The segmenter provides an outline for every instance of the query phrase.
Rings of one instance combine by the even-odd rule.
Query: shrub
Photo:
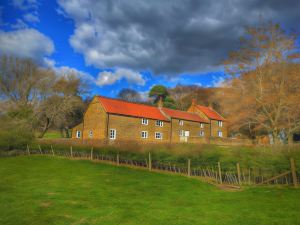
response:
[[[26,118],[14,115],[8,114],[9,115],[2,116],[0,119],[1,128],[0,131],[0,149],[3,150],[18,150],[25,149],[27,144],[31,144],[33,142],[34,138],[34,133],[32,127]]]

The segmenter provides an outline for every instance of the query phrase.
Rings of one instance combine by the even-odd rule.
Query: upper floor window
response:
[[[76,133],[76,138],[81,138],[81,131],[77,130]]]
[[[223,124],[222,121],[218,121],[218,126],[221,127],[222,127]]]
[[[204,134],[204,131],[200,131],[199,135],[202,136],[204,136],[205,132]]]
[[[141,138],[148,138],[148,132],[146,131],[142,131],[141,134]]]
[[[183,120],[179,120],[179,125],[182,126],[183,126]]]
[[[90,130],[89,133],[89,137],[92,138],[93,136],[93,131]]]
[[[162,139],[163,138],[163,134],[159,132],[155,132],[155,139]]]
[[[184,136],[184,130],[179,130],[179,136]]]
[[[110,129],[110,139],[116,139],[116,129]]]
[[[142,118],[142,124],[144,125],[148,125],[148,119],[144,118]]]
[[[218,131],[218,137],[222,137],[223,136],[222,131]]]
[[[156,126],[164,127],[163,126],[163,121],[157,120],[156,121]]]
[[[204,128],[204,123],[200,123],[200,128]]]

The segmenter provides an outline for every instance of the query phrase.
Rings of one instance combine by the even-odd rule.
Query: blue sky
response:
[[[255,23],[255,19],[251,21],[241,17],[246,12],[256,15],[258,9],[265,13],[267,19],[279,18],[281,23],[290,28],[299,29],[299,25],[295,25],[295,14],[299,17],[297,11],[280,6],[276,8],[272,2],[263,6],[252,4],[246,5],[242,1],[237,5],[238,13],[226,15],[221,11],[231,7],[220,2],[216,3],[207,2],[202,6],[198,4],[191,5],[192,1],[175,1],[171,3],[159,1],[150,2],[130,0],[121,2],[103,0],[99,1],[61,0],[57,1],[13,0],[2,3],[0,10],[0,42],[2,52],[22,57],[31,57],[41,65],[55,69],[59,73],[64,73],[72,71],[91,84],[91,95],[98,94],[113,97],[123,88],[133,88],[145,95],[154,84],[161,84],[170,87],[180,84],[194,84],[206,87],[218,86],[224,78],[224,72],[220,64],[230,50],[233,50],[236,46],[239,36],[243,34],[243,26]]]

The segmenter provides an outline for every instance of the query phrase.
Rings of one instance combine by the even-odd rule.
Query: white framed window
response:
[[[144,118],[142,118],[142,124],[144,125],[148,125],[148,119]]]
[[[142,131],[141,134],[141,138],[145,139],[148,138],[148,132],[146,131]]]
[[[222,121],[218,121],[218,126],[220,127],[224,126],[223,125]]]
[[[184,130],[179,130],[179,136],[182,136],[180,137],[184,136]]]
[[[200,128],[204,128],[204,123],[200,123]]]
[[[222,131],[218,131],[218,137],[222,137],[223,136]]]
[[[189,137],[190,135],[190,131],[185,131],[184,134],[185,137]]]
[[[201,131],[200,130],[199,135],[203,137],[205,133],[203,132],[205,131]]]
[[[155,139],[162,139],[163,138],[163,134],[159,132],[155,132]]]
[[[110,136],[110,139],[116,139],[116,129],[110,129],[110,134],[109,132]]]
[[[81,138],[81,131],[77,130],[76,133],[76,138]]]
[[[163,126],[163,121],[157,120],[156,121],[156,126],[164,127]]]
[[[89,137],[92,138],[93,136],[93,131],[90,130],[89,133]]]
[[[182,126],[183,126],[183,120],[179,120],[179,125]]]

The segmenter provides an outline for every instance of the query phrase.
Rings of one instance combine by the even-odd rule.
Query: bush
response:
[[[31,144],[34,140],[34,133],[32,128],[26,119],[20,118],[15,116],[13,117],[9,115],[8,115],[0,117],[0,122],[1,126],[0,133],[0,149],[3,150],[18,150],[25,149],[27,145]]]

